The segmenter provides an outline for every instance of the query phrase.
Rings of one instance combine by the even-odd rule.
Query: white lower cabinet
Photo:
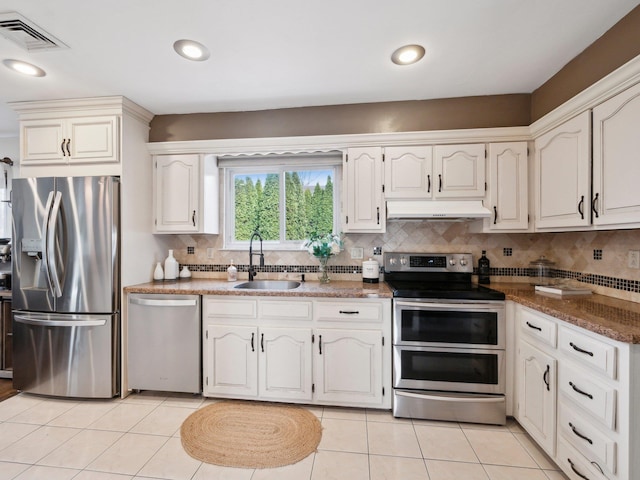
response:
[[[640,418],[635,407],[640,377],[640,345],[619,342],[572,325],[545,314],[517,304],[516,313],[519,359],[516,371],[518,406],[516,416],[523,427],[552,457],[570,479],[581,480],[627,480],[640,478],[640,459],[637,453],[640,442]]]
[[[391,409],[391,354],[384,342],[390,340],[391,303],[389,299],[348,300],[295,298],[203,296],[203,388],[205,396],[377,408]]]
[[[383,399],[382,388],[382,331],[368,330],[317,329],[315,332],[317,337],[317,344],[316,355],[314,359],[314,374],[316,397],[318,401],[336,403],[381,405]]]
[[[556,360],[550,355],[542,351],[525,341],[521,341],[518,348],[519,370],[518,420],[540,446],[550,455],[554,455],[556,438],[556,371],[557,367]]]

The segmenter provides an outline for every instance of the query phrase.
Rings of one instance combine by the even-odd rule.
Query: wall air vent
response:
[[[38,51],[69,48],[68,46],[21,15],[15,12],[9,12],[5,13],[0,13],[0,35],[12,41],[27,51]]]

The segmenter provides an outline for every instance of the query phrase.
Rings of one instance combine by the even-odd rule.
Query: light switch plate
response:
[[[212,259],[214,256],[214,248],[210,247],[208,247],[207,250],[207,258]]]
[[[363,257],[364,252],[362,247],[352,247],[351,250],[351,259],[362,259]]]

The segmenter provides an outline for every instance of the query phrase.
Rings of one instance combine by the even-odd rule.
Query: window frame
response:
[[[249,175],[275,173],[279,174],[280,240],[276,241],[270,240],[263,241],[263,250],[295,251],[301,250],[304,240],[286,240],[286,227],[285,190],[285,172],[321,170],[333,170],[333,233],[338,233],[340,229],[340,198],[342,175],[342,163],[335,160],[329,161],[321,161],[307,160],[303,161],[275,162],[261,161],[255,162],[251,165],[241,161],[236,162],[232,160],[224,164],[224,216],[223,227],[224,235],[223,250],[246,250],[249,246],[249,241],[235,241],[235,188],[234,175],[245,173]]]

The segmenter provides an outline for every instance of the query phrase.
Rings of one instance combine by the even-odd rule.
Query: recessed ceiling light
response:
[[[2,61],[6,67],[13,70],[26,75],[38,77],[42,77],[46,75],[46,72],[42,69],[32,64],[23,61],[11,59],[6,59]]]
[[[210,53],[206,46],[198,42],[191,40],[182,39],[175,42],[173,46],[175,51],[181,56],[190,60],[197,61],[203,61],[209,59]]]
[[[408,45],[401,47],[394,51],[391,57],[394,64],[401,65],[407,65],[415,63],[422,59],[425,53],[425,49],[420,45]]]

